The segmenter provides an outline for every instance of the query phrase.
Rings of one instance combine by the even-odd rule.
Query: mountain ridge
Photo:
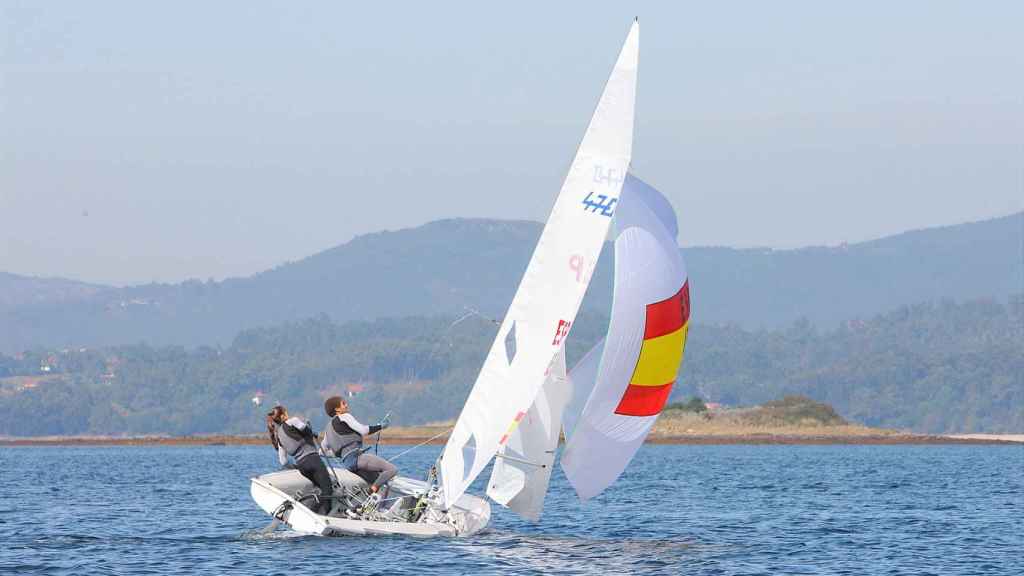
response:
[[[1021,217],[1024,223],[1024,210],[1003,215],[951,224],[947,224],[910,229],[900,232],[853,242],[843,242],[836,244],[812,244],[789,248],[780,248],[768,246],[731,246],[723,244],[711,244],[679,247],[686,249],[722,249],[742,252],[747,251],[782,253],[812,250],[828,250],[861,246],[925,232],[945,231],[963,227]],[[246,275],[226,277],[212,282],[219,283],[249,279],[269,273],[284,267],[300,263],[320,255],[334,252],[361,240],[421,229],[437,225],[462,222],[474,222],[534,226],[541,227],[542,223],[537,221],[521,219],[503,219],[464,217],[452,217],[428,221],[422,224],[393,229],[387,229],[355,235],[350,240],[318,251],[297,260],[287,260],[269,268]],[[111,290],[128,289],[151,285],[174,286],[192,282],[203,282],[197,278],[187,278],[178,282],[148,282],[132,283],[121,286],[100,282],[96,282],[61,276],[25,274],[0,270],[0,281],[7,279],[38,282],[56,282],[81,285],[101,290]],[[5,288],[0,284],[0,292]],[[1021,232],[1024,236],[1024,227]]]
[[[61,280],[73,296],[62,297],[56,288],[51,299],[14,299],[0,292],[0,301],[14,304],[0,307],[0,351],[16,351],[38,346],[107,345],[140,342],[193,346],[228,343],[240,330],[326,314],[337,321],[481,310],[485,314],[500,318],[512,296],[542,228],[532,221],[454,218],[434,221],[420,226],[361,235],[327,250],[248,276],[209,282],[190,280],[176,284],[147,284],[118,288]],[[709,323],[734,323],[750,328],[779,328],[803,316],[822,327],[919,301],[988,297],[1003,298],[1022,289],[1021,232],[1024,212],[987,220],[911,231],[855,244],[786,249],[707,247],[682,248],[689,267],[697,320]],[[583,306],[605,310],[611,298],[612,269],[608,243]],[[15,277],[37,285],[48,281],[0,274],[0,291],[14,292]]]

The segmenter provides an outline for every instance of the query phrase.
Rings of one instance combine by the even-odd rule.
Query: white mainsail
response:
[[[616,218],[614,301],[606,340],[591,352],[602,355],[593,389],[578,419],[571,407],[565,421],[574,423],[561,459],[562,470],[582,501],[598,494],[617,479],[643,442],[671,392],[683,355],[689,320],[689,290],[686,271],[676,240],[677,225],[674,212],[666,198],[649,186],[629,174],[623,188]],[[579,381],[590,375],[580,374]]]
[[[562,415],[572,393],[566,374],[565,351],[564,346],[553,361],[545,382],[526,415],[498,452],[486,492],[491,499],[532,522],[539,520],[551,475],[562,428]]]
[[[441,457],[440,468],[445,505],[450,508],[482,471],[528,411],[545,380],[545,373],[564,341],[574,321],[611,222],[631,158],[638,51],[638,24],[634,21],[518,289]]]

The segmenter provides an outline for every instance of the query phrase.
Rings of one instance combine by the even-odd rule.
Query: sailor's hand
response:
[[[389,427],[390,423],[390,414],[387,414],[378,424],[381,429],[385,429]]]

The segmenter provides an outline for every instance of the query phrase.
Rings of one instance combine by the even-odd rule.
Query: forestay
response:
[[[582,501],[598,494],[617,479],[643,442],[669,396],[682,360],[688,326],[690,302],[686,271],[676,240],[677,223],[669,202],[654,189],[631,175],[626,179],[616,217],[614,298],[607,337],[589,356],[601,354],[592,392],[578,419],[571,408],[565,418],[574,424],[561,460],[561,467]],[[575,386],[587,386],[587,370],[574,369],[570,376]]]
[[[638,25],[634,21],[521,282],[439,462],[445,505],[451,506],[489,462],[528,411],[545,379],[545,373],[571,328],[614,214],[631,156],[638,50]]]

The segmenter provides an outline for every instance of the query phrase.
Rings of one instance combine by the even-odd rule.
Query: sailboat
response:
[[[630,173],[639,41],[639,23],[634,21],[518,288],[440,458],[425,481],[399,477],[391,482],[389,504],[359,518],[314,514],[304,503],[316,489],[295,470],[274,472],[252,479],[251,494],[261,508],[298,531],[327,535],[358,534],[403,534],[415,536],[468,536],[481,530],[490,522],[490,504],[466,490],[494,459],[486,496],[527,519],[539,520],[561,435],[567,439],[560,466],[581,500],[592,498],[614,482],[639,448],[668,398],[682,359],[689,319],[689,293],[686,272],[676,241],[678,229],[673,209],[663,195]],[[615,288],[608,333],[570,372],[566,370],[565,345],[608,234],[614,236]],[[359,501],[366,483],[345,469],[331,468],[343,497]]]

